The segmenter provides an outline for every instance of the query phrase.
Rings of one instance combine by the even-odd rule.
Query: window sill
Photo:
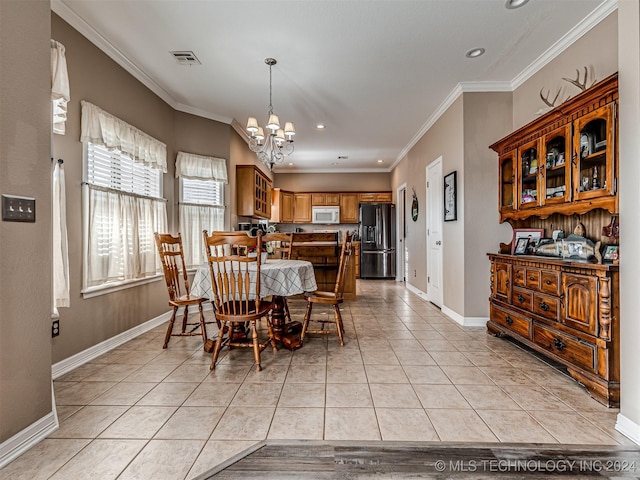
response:
[[[81,292],[84,299],[87,299],[120,291],[159,281],[163,278],[163,274],[156,274],[156,275],[139,279],[130,280],[119,282],[112,282],[98,286],[85,288]]]

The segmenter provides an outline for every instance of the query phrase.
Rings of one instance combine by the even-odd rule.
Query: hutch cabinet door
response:
[[[533,208],[540,205],[540,162],[540,139],[534,141],[524,145],[518,149],[518,195],[519,209]]]
[[[597,336],[597,313],[598,309],[597,304],[598,300],[597,277],[576,274],[562,273],[562,293],[564,297],[563,309],[564,307],[563,323],[568,326],[577,330]]]
[[[511,302],[511,264],[500,262],[494,262],[494,274],[493,291],[492,293],[494,298],[507,302]]]
[[[571,156],[571,125],[569,124],[544,136],[542,142],[543,149],[540,162],[541,164],[542,185],[541,200],[544,205],[552,204],[564,203],[570,200],[571,196],[570,179],[571,181],[571,164],[569,160]]]
[[[516,191],[515,186],[515,168],[516,150],[503,155],[499,159],[499,177],[500,181],[499,186],[499,210],[502,215],[508,212],[512,212],[514,210],[515,206],[514,200]]]
[[[575,199],[590,199],[615,194],[615,166],[613,162],[615,153],[614,126],[614,103],[610,103],[591,112],[577,119],[574,123],[573,155],[574,161],[573,187]]]

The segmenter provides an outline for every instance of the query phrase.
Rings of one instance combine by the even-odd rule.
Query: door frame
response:
[[[443,171],[443,159],[441,155],[425,166],[425,207],[425,238],[427,239],[426,246],[426,271],[428,277],[429,275],[429,265],[431,261],[431,255],[429,247],[429,241],[430,210],[430,206],[427,205],[429,197],[429,169],[437,163],[440,163],[441,174]],[[427,300],[442,308],[444,304],[443,279],[441,277],[440,286],[440,297],[434,301],[431,290],[429,287],[429,283],[427,280]],[[443,267],[444,261],[444,244],[441,248],[439,271],[440,271],[443,278],[444,275],[444,271]],[[442,219],[440,223],[440,232],[442,232],[442,236],[444,236],[444,219]],[[441,195],[441,201],[443,204],[443,196]]]
[[[403,230],[403,226],[406,222],[406,197],[407,183],[405,182],[398,187],[396,191],[396,198],[398,207],[396,211],[396,239],[399,239],[396,243],[396,273],[396,281],[406,281],[405,263],[406,239]],[[399,247],[402,242],[402,248]]]

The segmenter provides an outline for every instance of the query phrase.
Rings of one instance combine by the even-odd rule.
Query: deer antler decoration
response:
[[[544,96],[543,95],[543,89],[541,89],[540,92],[540,97],[545,104],[549,107],[553,108],[559,96],[560,92],[560,90],[558,90],[553,101],[549,101],[549,99],[551,91],[549,90],[546,97]]]
[[[574,85],[583,91],[586,90],[587,79],[588,75],[588,69],[586,65],[584,68],[584,80],[581,84],[580,79],[580,73],[578,69],[576,69],[577,75],[576,79],[575,80],[569,79],[565,77],[562,77],[562,79]]]

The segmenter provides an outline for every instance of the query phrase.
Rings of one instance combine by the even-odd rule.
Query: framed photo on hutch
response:
[[[513,234],[511,250],[511,254],[514,255],[518,243],[518,239],[523,238],[527,238],[529,241],[527,246],[535,246],[540,240],[544,234],[544,229],[528,228],[523,228],[517,229],[517,228],[513,230]]]
[[[457,171],[454,171],[444,176],[444,221],[453,221],[457,220],[456,189],[456,183]]]

